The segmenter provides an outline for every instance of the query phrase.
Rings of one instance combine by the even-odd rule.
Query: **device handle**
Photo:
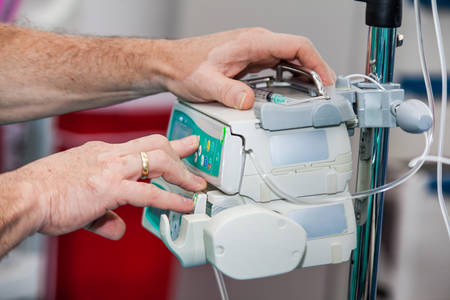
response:
[[[283,74],[286,70],[301,77],[304,77],[313,82],[318,92],[319,96],[326,96],[326,92],[322,81],[319,75],[314,71],[304,67],[299,66],[286,62],[279,63],[276,68],[276,81],[283,81]]]

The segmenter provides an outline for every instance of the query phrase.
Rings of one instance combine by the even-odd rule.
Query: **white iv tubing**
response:
[[[448,158],[436,156],[420,156],[410,161],[408,165],[410,167],[412,167],[419,161],[436,162],[436,163],[439,162],[443,164],[450,165],[450,159]]]
[[[352,198],[360,198],[387,191],[403,183],[413,176],[422,166],[425,161],[437,162],[437,191],[439,203],[441,211],[449,238],[450,238],[450,220],[443,195],[442,186],[442,164],[450,164],[450,159],[443,157],[443,146],[445,131],[447,100],[447,73],[446,60],[443,45],[443,41],[440,23],[437,8],[436,0],[431,0],[432,11],[435,30],[439,53],[442,81],[442,91],[441,108],[440,129],[438,141],[438,156],[432,156],[428,155],[433,141],[433,136],[435,124],[435,106],[428,69],[423,49],[423,43],[419,5],[418,0],[414,0],[414,4],[418,45],[421,66],[426,88],[428,104],[433,116],[433,124],[431,129],[424,134],[426,140],[426,144],[422,155],[410,161],[408,165],[411,169],[398,179],[389,183],[367,191],[359,192],[352,194]],[[268,187],[278,196],[292,202],[296,202],[311,203],[287,194],[277,187],[262,169],[257,160],[252,150],[246,152],[251,159],[259,175]],[[222,274],[213,266],[215,275],[219,288],[222,300],[229,300]],[[361,74],[352,74],[345,77],[348,79],[355,78],[363,78],[368,80],[375,84],[378,88],[384,90],[384,87],[371,77]]]
[[[353,193],[351,198],[360,198],[387,191],[405,182],[420,170],[425,161],[436,161],[438,165],[437,175],[438,185],[438,196],[441,209],[449,236],[450,238],[450,223],[442,193],[442,163],[448,163],[450,160],[442,157],[442,153],[445,123],[445,115],[447,100],[447,78],[446,73],[445,58],[443,54],[442,38],[440,28],[439,19],[435,5],[435,0],[432,0],[432,6],[434,7],[433,14],[437,36],[439,53],[441,61],[442,77],[443,82],[442,97],[441,130],[440,128],[438,157],[429,156],[429,152],[433,141],[433,137],[435,118],[435,108],[434,97],[432,91],[430,78],[424,53],[421,27],[420,14],[418,4],[418,0],[414,0],[415,7],[416,25],[420,61],[426,88],[428,106],[433,116],[433,121],[432,128],[424,134],[426,142],[424,150],[421,156],[413,160],[408,164],[412,168],[401,177],[387,184],[365,191]],[[247,152],[260,177],[271,190],[278,196],[291,202],[311,204],[313,201],[309,202],[285,193],[277,186],[263,170],[259,164],[252,150]],[[346,76],[347,79],[358,78],[363,78],[372,82],[379,88],[384,90],[384,87],[371,77],[361,74],[353,74]]]
[[[426,142],[424,151],[420,157],[424,157],[428,155],[433,141],[433,136],[435,120],[435,105],[431,85],[430,77],[428,71],[426,60],[423,49],[423,43],[421,26],[420,13],[418,9],[418,5],[415,6],[416,22],[416,26],[418,46],[421,66],[426,88],[428,106],[433,116],[432,128],[425,135]],[[374,194],[384,192],[393,188],[405,182],[419,171],[425,161],[421,159],[418,164],[414,164],[411,169],[399,178],[389,183],[370,190],[353,193],[351,198],[360,198],[367,197]],[[345,77],[347,78],[356,77],[360,77],[365,78],[372,82],[376,81],[372,78],[368,76],[360,74],[353,74]]]
[[[371,77],[363,74],[351,74],[344,77],[347,79],[358,78],[362,78],[368,80],[376,85],[379,89],[384,90],[386,89],[381,85],[381,84]]]
[[[443,144],[445,132],[445,127],[447,100],[447,72],[446,61],[443,47],[442,36],[437,7],[436,0],[432,0],[432,6],[433,18],[438,46],[440,60],[442,81],[442,106],[440,124],[440,132],[438,142],[438,153],[437,157],[428,156],[433,139],[433,135],[435,122],[435,107],[429,74],[423,48],[423,44],[419,5],[418,0],[414,0],[416,23],[416,28],[421,66],[426,87],[428,105],[433,115],[433,124],[428,133],[425,133],[426,141],[426,145],[424,151],[421,156],[410,162],[409,165],[414,167],[401,177],[394,181],[371,190],[354,193],[351,198],[357,198],[366,197],[376,193],[384,192],[397,186],[403,183],[415,174],[421,167],[425,161],[437,161],[437,186],[439,203],[449,238],[450,238],[450,221],[444,199],[442,189],[442,163],[446,163],[450,160],[442,157],[443,151]]]
[[[353,199],[357,198],[361,198],[371,196],[371,195],[387,191],[402,184],[412,177],[412,176],[416,174],[425,162],[424,160],[418,160],[418,163],[413,166],[413,168],[408,171],[403,175],[399,178],[389,183],[366,191],[352,193],[352,197]],[[431,133],[424,133],[426,141],[425,149],[420,157],[426,157],[429,153],[432,141],[431,140]]]
[[[270,189],[273,193],[282,199],[286,200],[290,202],[296,203],[313,204],[317,204],[321,202],[316,199],[314,200],[308,201],[302,198],[298,198],[294,196],[288,194],[284,192],[278,187],[276,183],[273,182],[269,176],[269,174],[265,173],[258,161],[253,151],[249,149],[246,153],[250,158],[258,174],[263,181]]]
[[[221,272],[214,266],[212,266],[215,276],[219,289],[219,290],[221,297],[222,300],[229,300],[229,299],[223,276]]]
[[[439,54],[441,71],[442,81],[441,115],[440,124],[440,129],[438,143],[438,155],[437,155],[439,159],[437,163],[437,187],[439,203],[446,227],[449,238],[450,238],[450,222],[445,202],[443,195],[442,186],[442,163],[441,159],[443,154],[443,145],[445,133],[446,119],[447,97],[447,70],[445,54],[443,45],[443,41],[441,29],[437,7],[436,0],[431,0],[433,18]]]

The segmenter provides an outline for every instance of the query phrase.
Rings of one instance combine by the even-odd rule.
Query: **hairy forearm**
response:
[[[17,171],[14,171],[0,175],[0,258],[21,241],[28,236],[36,232],[39,225],[40,208],[37,200],[40,195],[33,195],[33,193],[31,185],[21,180],[17,175]]]
[[[36,30],[0,24],[0,123],[8,123],[26,120],[78,110],[109,105],[163,91],[165,88],[162,83],[164,76],[171,72],[165,64],[164,52],[170,42],[125,38],[99,38],[57,34]]]

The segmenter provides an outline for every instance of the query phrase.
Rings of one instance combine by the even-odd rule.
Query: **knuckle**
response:
[[[168,207],[168,203],[167,198],[168,194],[164,191],[158,187],[152,185],[152,189],[150,193],[151,195],[150,200],[149,198],[150,206],[152,206],[157,207],[163,209],[167,209]]]
[[[161,148],[167,146],[169,143],[168,139],[163,135],[157,134],[153,135],[152,138],[154,138],[155,142],[156,143],[158,148]]]
[[[86,184],[87,182],[87,190],[92,194],[95,196],[99,196],[103,194],[104,194],[105,188],[105,182],[104,178],[100,175],[95,175],[88,178]]]
[[[222,99],[227,99],[231,96],[232,86],[233,85],[228,84],[224,84],[220,89],[219,93]]]
[[[81,150],[82,148],[82,152],[86,152],[91,154],[92,156],[96,158],[98,162],[102,162],[102,158],[108,157],[111,149],[111,145],[105,142],[99,141],[90,141],[82,145]]]
[[[272,32],[266,29],[267,28],[259,27],[252,27],[247,30],[252,34],[267,34]]]
[[[124,145],[126,147],[134,147],[132,146],[137,145],[141,142],[143,138],[136,138],[138,139],[133,139],[126,142],[122,144],[119,145]]]
[[[162,166],[167,166],[170,162],[170,156],[164,151],[160,149],[156,149],[158,150],[152,151],[152,155],[159,161]]]
[[[126,166],[132,165],[134,158],[132,155],[125,155],[121,156],[117,156],[115,160],[120,167],[123,168],[128,167]]]
[[[161,198],[163,193],[163,190],[156,186],[152,184],[148,186],[150,187],[151,201],[154,202],[156,198],[157,199]]]
[[[309,38],[302,36],[300,37],[299,38],[302,44],[306,45],[308,47],[312,47],[313,45],[312,41]]]
[[[109,145],[108,143],[100,141],[91,141],[87,142],[82,146],[95,149],[102,148],[107,147],[105,146]]]

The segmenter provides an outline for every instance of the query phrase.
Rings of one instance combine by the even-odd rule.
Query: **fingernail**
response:
[[[183,198],[183,202],[187,205],[193,206],[193,202],[192,199],[188,198]]]
[[[336,80],[336,77],[333,71],[332,70],[328,70],[328,74],[330,82],[329,86],[330,85],[334,85]]]
[[[247,97],[247,93],[243,92],[240,92],[237,97],[236,100],[236,104],[235,108],[242,109],[246,98]]]
[[[198,144],[199,140],[199,136],[195,135],[191,136],[190,136],[184,139],[183,138],[183,143],[187,146],[196,146]]]
[[[204,179],[200,177],[196,177],[196,181],[197,185],[203,188],[205,185],[205,181]]]

